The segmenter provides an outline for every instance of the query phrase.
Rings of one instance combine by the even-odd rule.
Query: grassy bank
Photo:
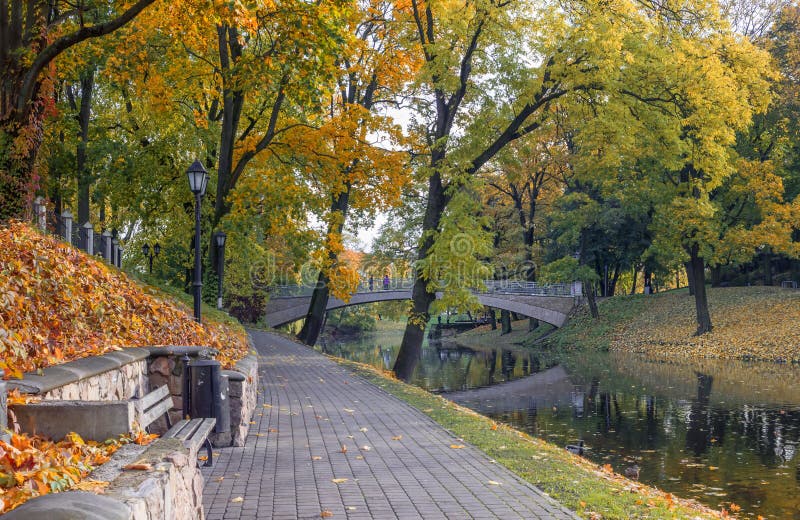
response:
[[[719,518],[724,516],[694,502],[676,498],[672,495],[612,473],[608,467],[601,467],[569,453],[563,448],[529,436],[418,388],[395,380],[368,366],[333,358],[380,387],[417,408],[457,436],[476,447],[529,482],[539,487],[557,500],[586,518],[632,519]]]
[[[775,287],[708,288],[709,304],[714,330],[700,337],[693,336],[696,328],[694,298],[684,289],[651,295],[616,296],[599,302],[600,317],[593,320],[585,308],[579,309],[563,328],[554,331],[548,324],[528,333],[528,320],[512,323],[513,331],[503,336],[500,330],[490,330],[488,325],[461,334],[451,340],[468,347],[488,344],[497,345],[539,346],[555,350],[585,350],[620,351],[645,354],[655,359],[676,361],[682,358],[715,358],[800,363],[800,291]]]
[[[566,348],[595,349],[641,353],[660,359],[674,359],[682,357],[764,360],[782,362],[800,362],[800,294],[798,290],[768,287],[709,288],[708,293],[710,311],[714,328],[712,332],[699,337],[693,335],[696,328],[693,298],[686,289],[645,296],[641,295],[614,297],[600,303],[600,319],[594,320],[586,313],[580,313],[571,319],[569,323],[544,341],[548,345]]]

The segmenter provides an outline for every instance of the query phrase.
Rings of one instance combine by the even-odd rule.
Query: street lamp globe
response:
[[[208,180],[208,173],[198,159],[187,169],[187,175],[191,191],[196,195],[204,196]]]
[[[224,232],[220,231],[215,234],[215,236],[216,246],[220,248],[225,246],[226,239],[226,235]]]
[[[160,254],[161,248],[160,244],[159,243],[155,243],[153,248],[154,250],[154,255],[157,256]]]
[[[144,244],[142,247],[142,251],[145,257],[148,257],[150,253],[150,247],[148,244]]]

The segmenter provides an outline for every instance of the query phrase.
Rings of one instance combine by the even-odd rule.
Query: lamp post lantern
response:
[[[195,238],[194,243],[195,255],[194,278],[193,284],[194,294],[194,318],[199,324],[201,321],[201,302],[202,272],[200,247],[201,241],[201,199],[204,196],[209,177],[208,173],[199,161],[196,159],[188,169],[187,173],[190,189],[195,197]]]
[[[152,250],[152,254],[149,244],[145,243],[142,247],[142,251],[144,255],[149,261],[149,274],[152,274],[153,263],[153,259],[159,255],[161,249],[158,243],[154,244]]]
[[[226,240],[226,233],[219,231],[214,234],[214,244],[217,249],[217,264],[218,286],[217,309],[222,309],[222,295],[223,285],[224,263],[224,248]]]

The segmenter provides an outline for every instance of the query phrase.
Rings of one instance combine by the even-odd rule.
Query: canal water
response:
[[[609,464],[620,473],[636,463],[640,469],[640,481],[687,498],[693,498],[715,509],[735,503],[742,508],[740,518],[758,517],[800,520],[800,403],[800,366],[706,360],[670,362],[655,362],[636,355],[617,353],[581,353],[553,355],[520,348],[507,348],[489,345],[466,348],[450,343],[425,344],[422,358],[412,382],[493,418],[561,446],[585,440],[587,458],[601,464]],[[316,347],[326,353],[384,368],[391,368],[399,348],[402,330],[369,334],[347,341],[325,341]]]

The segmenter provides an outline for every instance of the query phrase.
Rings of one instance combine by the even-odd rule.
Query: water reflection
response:
[[[636,356],[608,353],[555,358],[525,350],[492,347],[468,349],[450,343],[425,345],[413,382],[520,429],[562,445],[583,439],[588,447],[585,456],[601,464],[611,464],[618,472],[635,462],[640,468],[640,480],[683,496],[692,497],[714,508],[736,502],[750,517],[800,519],[800,468],[796,450],[800,437],[800,389],[797,384],[800,368],[789,366],[711,361],[671,363],[658,363]],[[328,353],[390,369],[400,342],[400,334],[395,337],[385,335],[320,347]]]

